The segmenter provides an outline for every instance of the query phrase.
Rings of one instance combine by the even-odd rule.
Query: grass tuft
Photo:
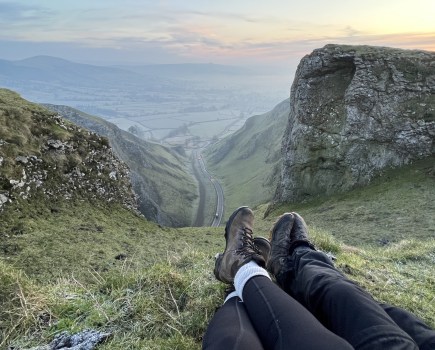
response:
[[[313,242],[316,247],[321,250],[327,253],[336,254],[340,253],[342,250],[341,243],[333,236],[329,233],[321,229],[313,228],[310,232],[310,238]]]
[[[49,323],[52,317],[47,305],[49,302],[47,298],[45,290],[27,278],[22,271],[18,270],[11,266],[0,260],[0,348],[2,348],[12,339],[19,335],[24,336],[28,335],[29,330],[38,331]]]

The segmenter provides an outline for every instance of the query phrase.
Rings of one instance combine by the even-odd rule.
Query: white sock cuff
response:
[[[257,276],[264,276],[270,278],[270,277],[266,270],[258,265],[255,261],[250,261],[250,262],[242,266],[237,272],[235,276],[234,283],[238,297],[243,301],[242,292],[243,294],[243,289],[245,285],[252,277]]]
[[[230,299],[234,297],[238,297],[238,295],[236,291],[234,291],[229,294],[228,295],[225,299],[224,302],[224,304]]]

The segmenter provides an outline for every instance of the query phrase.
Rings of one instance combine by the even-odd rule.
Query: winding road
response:
[[[197,214],[194,226],[205,226],[206,219],[205,216],[205,205],[206,191],[208,190],[207,181],[212,183],[216,193],[216,207],[215,214],[209,226],[218,227],[221,223],[224,212],[224,196],[222,187],[218,181],[208,172],[206,168],[205,163],[201,154],[200,149],[197,149],[192,152],[192,161],[194,173],[199,183],[200,197]]]

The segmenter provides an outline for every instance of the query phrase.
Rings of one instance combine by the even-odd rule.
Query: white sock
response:
[[[257,276],[264,276],[270,278],[270,277],[266,270],[258,265],[255,261],[250,261],[250,262],[242,266],[237,272],[235,276],[234,283],[237,294],[242,301],[243,301],[242,295],[244,286],[252,277]]]
[[[234,297],[238,297],[238,295],[236,291],[234,291],[229,294],[228,295],[225,299],[224,302],[224,304],[230,299]]]

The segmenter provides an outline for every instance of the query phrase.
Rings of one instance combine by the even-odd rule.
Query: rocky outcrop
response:
[[[27,201],[34,197],[42,196],[49,204],[61,200],[85,199],[119,203],[132,210],[136,210],[137,206],[136,198],[132,190],[127,166],[115,156],[106,139],[92,132],[83,129],[65,120],[60,116],[22,99],[16,94],[7,90],[0,90],[0,159],[0,212],[13,201]]]
[[[290,96],[291,111],[282,146],[283,164],[281,177],[275,196],[275,202],[303,200],[316,195],[345,191],[355,186],[367,184],[385,168],[401,166],[434,153],[435,119],[435,53],[431,52],[401,50],[380,47],[328,45],[303,58],[298,67]]]

